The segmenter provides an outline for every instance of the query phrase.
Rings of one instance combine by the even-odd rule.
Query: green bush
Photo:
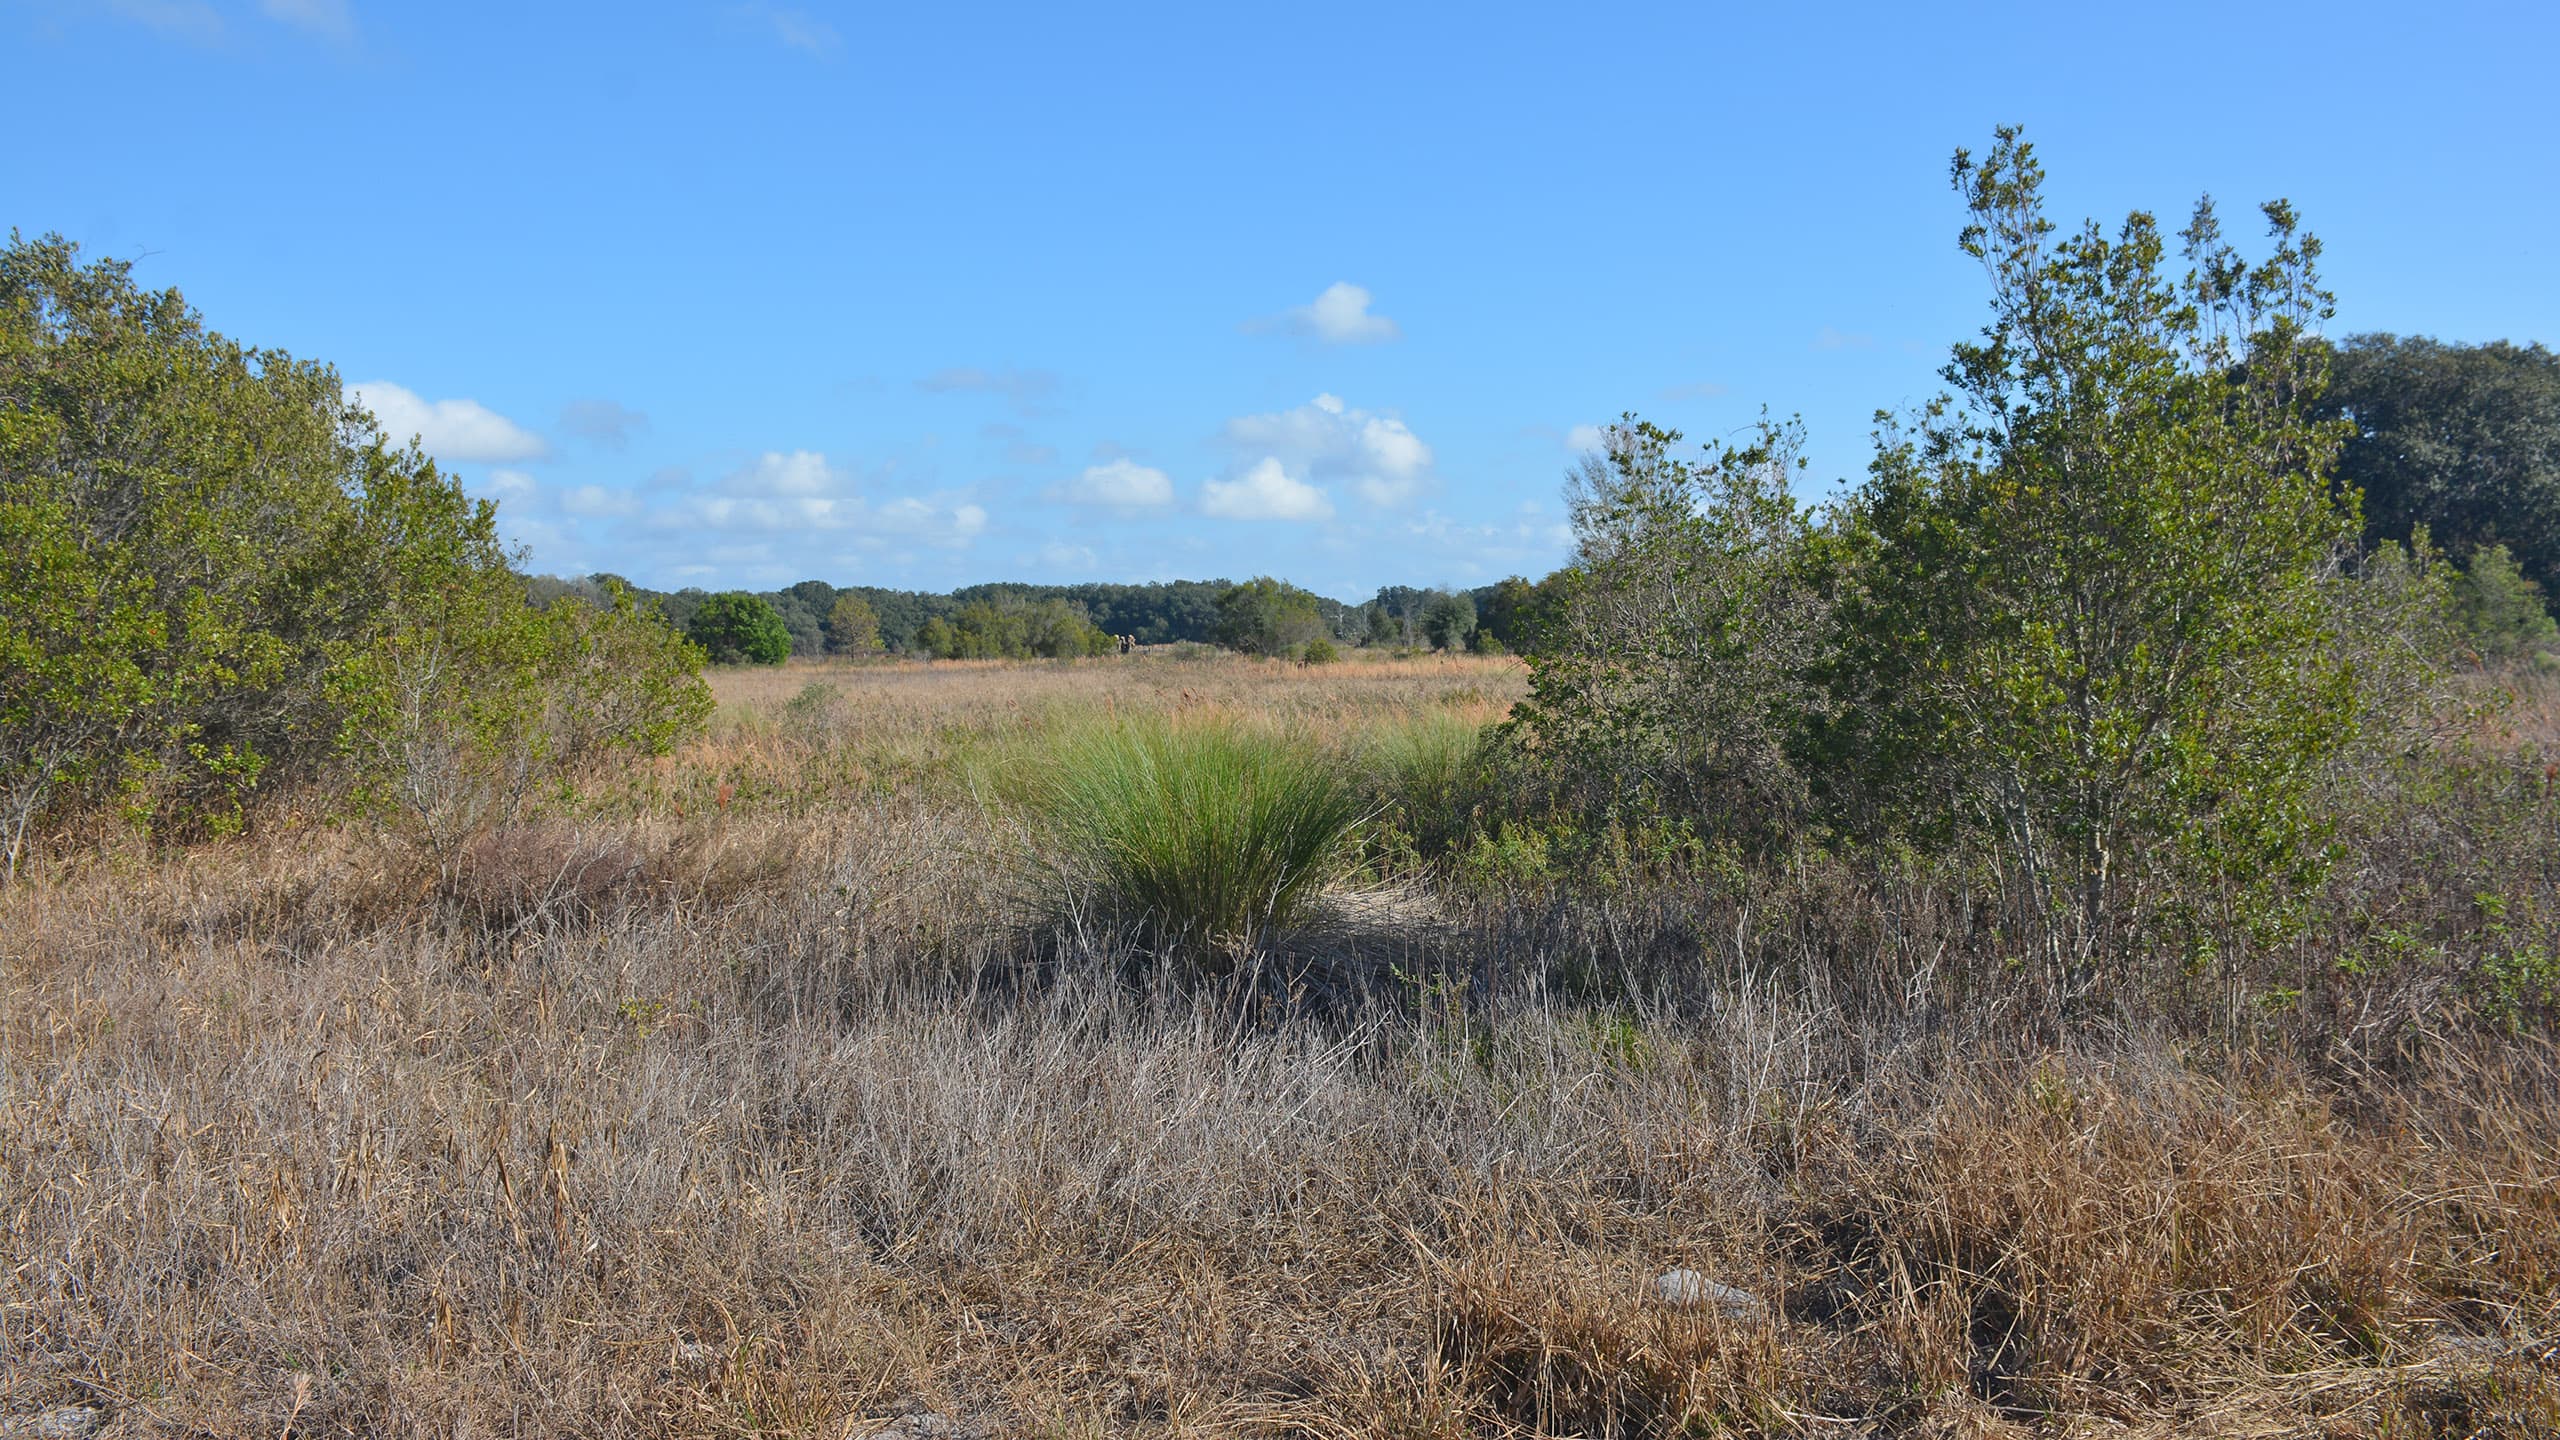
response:
[[[0,873],[15,874],[30,840],[55,823],[110,807],[160,833],[223,832],[245,825],[252,792],[296,784],[402,796],[460,815],[493,793],[518,799],[584,757],[614,748],[663,748],[707,711],[694,651],[615,588],[604,605],[564,596],[537,610],[498,536],[493,505],[471,500],[414,445],[399,449],[323,364],[246,346],[209,329],[177,292],[140,290],[122,261],[84,263],[66,240],[13,238],[0,251]]]
[[[2473,645],[2485,659],[2530,659],[2540,652],[2560,651],[2560,625],[2546,607],[2540,587],[2522,573],[2506,545],[2488,545],[2476,551],[2453,587],[2460,616]]]
[[[769,601],[742,591],[711,596],[693,614],[686,626],[688,636],[715,663],[781,665],[792,652],[791,631]]]
[[[1314,745],[1213,720],[1130,722],[1072,732],[1053,742],[1015,796],[1040,827],[1035,843],[1072,892],[1066,899],[1086,903],[1206,969],[1223,968],[1235,953],[1293,925],[1336,868],[1364,809],[1358,791]]]
[[[1324,634],[1325,625],[1317,597],[1310,592],[1266,576],[1229,587],[1217,598],[1217,638],[1222,644],[1245,653],[1263,656],[1279,656]]]
[[[1331,664],[1339,659],[1339,652],[1329,639],[1318,637],[1307,642],[1301,652],[1300,657],[1303,662],[1310,665]]]

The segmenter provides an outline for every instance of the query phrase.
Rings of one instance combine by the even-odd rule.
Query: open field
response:
[[[2212,981],[2067,1027],[2037,1009],[1958,889],[1804,858],[1781,874],[1660,873],[1590,891],[1407,861],[1375,843],[1311,928],[1229,979],[1184,984],[1131,934],[1039,908],[1039,844],[1002,796],[1050,737],[1121,718],[1210,716],[1306,737],[1374,787],[1378,824],[1404,823],[1387,738],[1490,723],[1524,690],[1514,661],[1431,658],[1312,666],[1151,654],[1070,664],[891,664],[721,673],[711,734],[437,862],[361,830],[273,818],[250,839],[174,852],[103,841],[0,893],[0,1422],[67,1406],[116,1435],[1899,1435],[2527,1436],[2560,1433],[2560,1065],[2544,1029],[2471,1020],[2449,998],[2486,952],[2472,897],[2539,883],[2495,828],[2384,826],[2278,1005]],[[2545,684],[2490,737],[2537,774],[2556,708]],[[2523,770],[2487,801],[2531,845],[2560,811]],[[2337,962],[2385,930],[2432,957],[2386,983]],[[1665,1304],[1656,1278],[1687,1268],[1746,1292],[1732,1306]]]

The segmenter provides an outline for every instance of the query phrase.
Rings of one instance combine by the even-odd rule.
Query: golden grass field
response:
[[[1212,711],[1333,739],[1444,717],[1489,723],[1526,689],[1516,661],[1368,658],[1323,668],[1155,653],[1070,664],[882,664],[721,673],[712,733],[434,867],[364,827],[274,820],[248,839],[179,850],[103,841],[0,895],[0,1435],[32,1434],[36,1414],[101,1435],[1872,1436],[2519,1436],[2560,1434],[2560,1070],[2547,1038],[2428,1045],[2423,1024],[2387,1056],[2112,1026],[2046,1038],[1958,981],[1964,918],[1953,904],[1809,876],[1790,894],[1487,893],[1408,875],[1338,949],[1373,978],[1311,1001],[1148,975],[1109,936],[1045,933],[1022,905],[1025,838],[994,810],[981,777],[1045,731],[1102,716]],[[1696,1269],[1756,1300],[1733,1311],[1665,1304],[1655,1279]],[[1566,985],[1644,965],[1684,978],[1661,988]]]

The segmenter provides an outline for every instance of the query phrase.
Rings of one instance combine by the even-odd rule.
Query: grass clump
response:
[[[1317,747],[1294,737],[1255,730],[1228,718],[1128,721],[1066,731],[1053,740],[1018,795],[1036,823],[1051,867],[1068,884],[1069,898],[1143,929],[1153,941],[1206,964],[1292,926],[1332,874],[1365,810],[1359,790]]]
[[[1445,710],[1431,710],[1372,725],[1357,746],[1357,763],[1384,819],[1374,837],[1381,858],[1393,869],[1418,867],[1457,848],[1471,824],[1471,809],[1480,792],[1483,776],[1482,725],[1469,715]]]

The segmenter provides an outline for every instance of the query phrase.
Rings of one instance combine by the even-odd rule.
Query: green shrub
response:
[[[12,875],[52,825],[110,808],[160,834],[227,833],[245,826],[253,793],[309,785],[464,824],[502,811],[606,751],[666,749],[709,711],[694,651],[610,580],[589,600],[558,594],[537,609],[499,537],[493,503],[472,500],[414,444],[398,448],[324,364],[247,346],[210,329],[176,291],[143,291],[123,261],[83,262],[69,241],[13,237],[0,250],[0,879]]]
[[[1034,842],[1078,899],[1120,922],[1141,926],[1155,944],[1179,951],[1204,968],[1220,968],[1235,951],[1291,927],[1334,870],[1363,811],[1358,791],[1316,747],[1293,738],[1258,732],[1229,721],[1119,723],[1065,734],[1036,759],[1037,772],[1020,781],[1017,798],[1039,826]]]
[[[2560,651],[2560,627],[2546,607],[2539,587],[2522,573],[2507,546],[2500,544],[2479,548],[2453,585],[2460,616],[2474,647],[2487,659],[2531,658],[2541,652]]]
[[[1301,652],[1300,657],[1303,663],[1314,665],[1335,663],[1340,657],[1337,648],[1327,639],[1319,637],[1307,642]]]
[[[742,591],[710,596],[686,624],[688,637],[715,663],[781,665],[793,650],[790,629],[769,601]]]

